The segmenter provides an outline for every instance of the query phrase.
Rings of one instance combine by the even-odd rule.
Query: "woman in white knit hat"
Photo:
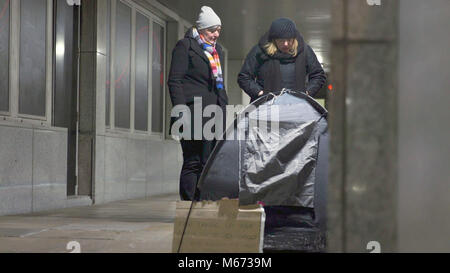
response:
[[[178,42],[173,50],[170,72],[168,80],[169,92],[173,106],[182,105],[189,107],[191,115],[190,124],[183,124],[183,137],[180,142],[183,150],[183,165],[180,177],[180,195],[182,200],[191,200],[198,199],[199,192],[196,186],[201,173],[206,162],[215,145],[215,140],[206,140],[203,134],[203,125],[209,120],[202,117],[202,113],[194,113],[194,98],[202,98],[202,110],[208,105],[218,105],[222,110],[225,118],[225,107],[229,101],[224,87],[223,68],[224,62],[222,49],[217,42],[220,35],[222,24],[217,14],[209,7],[203,6],[194,27],[190,28],[182,39]],[[194,132],[194,115],[200,115],[199,119],[202,120],[201,132]],[[186,134],[186,130],[185,125],[190,127],[190,134]],[[171,118],[171,127],[177,119]],[[171,130],[171,134],[178,133]],[[215,135],[221,135],[217,131]]]

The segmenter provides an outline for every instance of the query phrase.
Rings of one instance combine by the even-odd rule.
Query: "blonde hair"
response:
[[[273,41],[269,41],[264,47],[264,48],[269,56],[273,56],[278,50],[278,49],[275,42]],[[289,53],[294,57],[297,55],[298,51],[298,43],[297,39],[294,39],[293,45]]]

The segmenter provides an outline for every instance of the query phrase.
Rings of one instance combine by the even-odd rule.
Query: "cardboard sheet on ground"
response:
[[[239,207],[239,199],[225,199],[214,202],[194,202],[188,221],[186,221],[191,205],[190,201],[181,201],[177,202],[172,251],[177,252],[179,248],[181,239],[185,225],[187,223],[184,233],[179,253],[261,253],[263,245],[264,227],[265,218],[264,209],[258,205]]]

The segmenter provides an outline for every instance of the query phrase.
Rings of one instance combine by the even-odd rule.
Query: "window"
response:
[[[165,83],[164,72],[164,47],[165,49],[164,40],[164,28],[157,23],[153,23],[153,51],[152,74],[152,131],[162,133],[163,127],[163,108],[164,87]]]
[[[107,69],[108,73],[106,85],[106,126],[114,132],[116,128],[147,135],[155,134],[161,136],[164,129],[164,118],[165,66],[165,33],[166,29],[165,22],[147,11],[143,10],[136,4],[131,1],[123,0],[113,0],[109,2],[111,11],[108,21],[109,34],[107,38],[110,42],[107,48]]]
[[[20,0],[20,54],[19,61],[19,113],[28,115],[45,117],[46,113],[46,53],[47,45],[46,41],[47,33],[47,0]]]
[[[9,0],[0,0],[0,65],[0,112],[9,112],[9,53],[9,46],[10,38],[9,40],[10,30],[10,13]]]
[[[79,17],[75,7],[66,6],[66,0],[0,0],[0,115],[6,116],[7,120],[20,119],[35,124],[68,128],[70,121],[67,109],[74,107],[77,83],[76,73],[77,61],[74,51],[77,44],[78,30],[73,23]],[[108,10],[107,25],[106,62],[107,66],[105,104],[105,122],[109,130],[121,129],[127,132],[161,136],[164,129],[165,55],[166,23],[131,0],[111,0],[106,3]]]
[[[11,120],[18,119],[35,124],[51,126],[52,92],[53,69],[52,65],[53,53],[53,0],[0,0],[0,115],[6,116],[5,120]]]
[[[135,72],[136,79],[135,80],[135,130],[148,131],[148,90],[149,52],[149,20],[143,15],[137,12],[136,19],[136,33]]]
[[[105,122],[107,127],[111,126],[110,125],[110,86],[111,86],[110,79],[111,72],[110,68],[111,58],[111,1],[105,1],[107,2],[106,35],[106,75],[105,104]]]
[[[130,129],[130,71],[131,49],[131,8],[119,1],[117,2],[116,17],[115,53],[114,56],[114,69],[115,81],[113,82],[115,89],[115,127]]]

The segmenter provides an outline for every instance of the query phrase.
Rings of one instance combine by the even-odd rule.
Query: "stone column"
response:
[[[79,126],[78,155],[78,194],[93,196],[95,183],[95,145],[97,133],[104,133],[105,127],[105,92],[106,70],[106,24],[107,0],[98,0],[96,1],[84,0],[81,3],[81,19],[79,65]]]
[[[399,163],[398,232],[398,250],[402,252],[450,252],[450,170],[449,166],[450,158],[450,126],[448,126],[450,119],[449,107],[450,103],[450,56],[449,52],[450,37],[445,30],[450,29],[450,1],[444,0],[425,1],[417,0],[399,0],[399,27],[399,143],[398,152]]]
[[[378,1],[348,0],[333,0],[333,15],[332,60],[331,79],[335,89],[330,95],[330,132],[331,136],[328,216],[328,252],[370,252],[366,245],[373,240],[379,242],[382,252],[396,251],[397,239],[396,229],[397,193],[397,30],[398,5],[397,1],[380,0],[381,5],[368,5]]]

